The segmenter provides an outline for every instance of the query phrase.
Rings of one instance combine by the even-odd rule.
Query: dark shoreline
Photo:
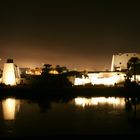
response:
[[[37,87],[21,86],[18,86],[14,87],[0,87],[0,98],[12,96],[19,98],[49,98],[47,97],[56,98],[64,98],[82,96],[87,97],[98,96],[102,96],[106,97],[110,96],[127,97],[140,97],[140,87],[128,87],[130,88],[122,87],[67,87],[63,88],[49,87],[51,88],[45,87]]]

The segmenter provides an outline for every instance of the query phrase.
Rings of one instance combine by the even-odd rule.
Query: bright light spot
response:
[[[84,85],[84,80],[81,78],[75,78],[74,85]]]
[[[80,98],[75,98],[75,104],[80,106],[85,107],[86,105],[90,105],[90,101],[89,100],[85,98],[82,98],[78,97]]]
[[[51,70],[50,69],[49,74],[58,74],[60,73],[56,70]]]
[[[14,64],[4,64],[4,67],[2,80],[4,84],[9,85],[16,85],[16,80],[15,75]]]
[[[87,77],[85,78],[83,74],[82,77],[83,78],[75,78],[74,85],[84,85],[88,83],[90,83],[90,79]]]
[[[19,102],[12,98],[8,98],[8,99],[2,101],[3,116],[5,120],[14,120],[15,118],[16,111],[20,110],[19,109]]]
[[[100,104],[103,104],[101,105],[106,104],[113,105],[114,107],[117,106],[122,106],[122,108],[125,104],[125,102],[124,98],[120,98],[110,97],[107,98],[103,97],[96,97],[88,98],[78,97],[74,99],[74,103],[79,106],[85,107],[86,106],[96,106]]]
[[[111,85],[114,86],[115,82],[116,84],[119,78],[117,75],[114,75],[114,76],[106,78],[102,77],[104,78],[97,78],[92,81],[91,81],[93,85],[97,84],[98,85],[102,85],[100,84],[105,85],[109,85],[107,86]]]
[[[123,73],[118,75],[117,73],[93,73],[93,74],[91,73],[87,75],[89,76],[85,78],[83,75],[82,78],[75,78],[74,86],[75,85],[85,85],[87,83],[91,83],[93,85],[102,85],[109,86],[113,86],[118,83],[124,82],[125,79],[124,78],[125,75]]]
[[[140,75],[136,75],[136,82],[139,83],[140,81]],[[134,74],[131,79],[131,81],[134,81]]]
[[[33,75],[41,75],[42,73],[42,69],[37,67],[38,68],[26,70],[26,74]]]

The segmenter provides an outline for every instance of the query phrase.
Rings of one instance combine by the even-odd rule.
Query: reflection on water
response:
[[[13,98],[8,98],[2,101],[2,108],[3,116],[4,120],[14,120],[15,118],[16,113],[18,112],[20,107],[20,103],[19,100],[17,100]]]
[[[123,98],[107,97],[94,97],[88,98],[82,97],[78,97],[74,99],[74,101],[75,105],[82,106],[82,107],[89,106],[106,105],[104,104],[113,105],[113,107],[124,107],[125,105],[125,99]]]
[[[93,97],[89,98],[83,97],[77,97],[75,98],[52,98],[31,100],[27,99],[18,100],[13,98],[9,98],[1,100],[0,113],[2,110],[2,114],[0,116],[0,128],[0,136],[2,135],[6,136],[9,135],[16,136],[21,135],[19,136],[33,135],[62,134],[130,134],[128,133],[135,134],[139,134],[140,130],[140,98],[134,98],[112,97]],[[19,110],[20,107],[20,112]]]

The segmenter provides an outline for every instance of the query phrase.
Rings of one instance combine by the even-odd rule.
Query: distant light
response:
[[[42,69],[40,68],[36,68],[34,69],[30,69],[25,71],[26,74],[33,75],[41,75],[42,73]]]
[[[58,74],[60,73],[56,70],[51,70],[50,69],[49,74]]]

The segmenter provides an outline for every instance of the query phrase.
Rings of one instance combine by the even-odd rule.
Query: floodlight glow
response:
[[[50,69],[49,74],[58,74],[60,73],[56,70],[51,70]]]
[[[14,64],[12,63],[6,63],[5,65],[4,63],[4,68],[3,73],[2,82],[7,85],[12,85],[10,86],[16,85],[16,80],[15,75]]]
[[[125,79],[124,78],[125,75],[124,74],[110,73],[96,73],[92,74],[88,74],[88,77],[85,78],[83,75],[82,78],[75,78],[74,86],[75,85],[85,85],[87,83],[91,83],[93,85],[102,85],[109,86],[113,86],[118,83],[124,82]]]

